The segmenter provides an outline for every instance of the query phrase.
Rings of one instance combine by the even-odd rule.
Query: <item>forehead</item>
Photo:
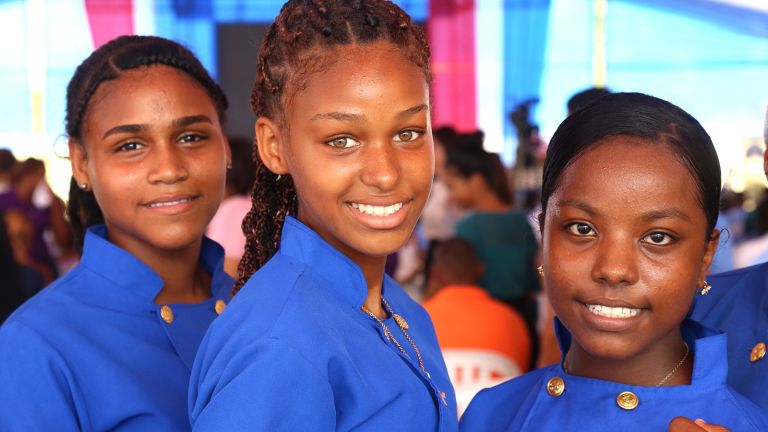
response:
[[[312,54],[303,58],[303,67],[298,68],[294,76],[295,91],[289,102],[289,108],[293,105],[309,106],[322,111],[325,105],[343,105],[345,101],[362,100],[379,101],[406,97],[410,100],[419,99],[428,104],[429,90],[422,68],[407,58],[403,49],[389,42],[375,42],[368,44],[339,45],[331,47],[313,48]]]
[[[698,187],[689,170],[680,160],[678,156],[664,143],[625,136],[614,136],[602,140],[586,151],[566,168],[552,197],[555,205],[562,200],[578,199],[589,203],[607,205],[617,204],[627,211],[634,211],[664,206],[684,207],[692,212],[705,216],[699,201]]]
[[[171,116],[176,118],[204,113],[215,115],[216,109],[206,90],[194,79],[187,74],[175,68],[163,65],[153,65],[123,72],[118,78],[102,83],[91,98],[84,121],[84,130],[110,128],[118,124],[149,124],[163,120]]]

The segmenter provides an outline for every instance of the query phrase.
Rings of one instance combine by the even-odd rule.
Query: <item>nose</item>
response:
[[[363,151],[362,169],[361,180],[365,185],[373,187],[382,191],[388,191],[393,189],[399,181],[401,169],[398,151],[392,143],[387,140],[381,140],[370,143]]]
[[[638,252],[635,244],[631,237],[621,235],[601,238],[597,246],[597,251],[592,270],[592,279],[601,284],[618,287],[632,285],[637,282],[638,278],[637,255]]]
[[[169,142],[155,145],[148,163],[150,163],[149,180],[152,183],[173,184],[187,179],[189,174],[184,156],[181,149],[174,143]]]

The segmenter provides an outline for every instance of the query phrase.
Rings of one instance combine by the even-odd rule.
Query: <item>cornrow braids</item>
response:
[[[285,112],[292,99],[305,85],[310,76],[325,69],[334,58],[328,55],[330,49],[351,45],[363,45],[381,41],[394,45],[412,62],[422,69],[426,82],[432,81],[429,66],[430,51],[424,34],[405,12],[395,4],[386,0],[289,0],[283,6],[279,14],[267,30],[259,51],[256,78],[251,96],[251,106],[256,117],[269,117],[289,133],[289,127],[285,123]],[[246,248],[238,270],[238,281],[233,291],[235,295],[249,277],[272,257],[279,247],[281,231],[286,216],[298,213],[296,191],[290,176],[280,178],[266,168],[255,149],[253,158],[257,174],[252,193],[252,208],[242,223],[246,238]]]
[[[65,127],[67,135],[79,145],[83,145],[82,134],[87,117],[90,101],[101,84],[118,78],[128,71],[154,65],[163,65],[175,68],[187,74],[200,84],[207,92],[216,109],[222,124],[226,122],[225,112],[228,107],[228,101],[223,91],[213,80],[193,53],[177,42],[154,36],[138,36],[133,35],[118,37],[98,48],[78,66],[67,87]],[[92,192],[80,189],[73,177],[70,186],[67,214],[74,235],[75,249],[81,253],[86,229],[90,226],[104,222],[103,214]]]

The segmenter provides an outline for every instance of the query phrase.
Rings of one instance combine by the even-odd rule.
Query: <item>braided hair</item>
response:
[[[155,36],[120,36],[100,47],[78,66],[67,87],[65,127],[67,135],[79,145],[83,145],[82,136],[90,100],[102,83],[116,79],[128,71],[154,65],[165,65],[182,71],[199,83],[207,92],[216,109],[222,124],[226,121],[225,112],[228,106],[228,102],[222,90],[213,80],[194,54],[179,43]],[[81,253],[86,229],[90,226],[104,222],[103,214],[92,191],[81,190],[72,176],[70,187],[67,214],[74,236],[76,250]]]
[[[404,11],[388,0],[288,0],[273,23],[268,29],[260,48],[257,66],[257,74],[251,98],[251,107],[256,116],[269,118],[285,129],[285,111],[291,100],[303,87],[310,75],[319,71],[333,59],[326,57],[328,49],[348,45],[363,45],[381,41],[393,44],[412,62],[423,70],[425,81],[430,82],[429,61],[430,52],[425,36]],[[279,247],[280,237],[286,216],[298,212],[296,192],[292,179],[287,175],[277,176],[264,165],[255,146],[253,156],[256,178],[252,192],[252,208],[243,221],[243,230],[246,236],[246,248],[238,270],[238,279],[233,294],[239,290],[248,278],[274,255]]]

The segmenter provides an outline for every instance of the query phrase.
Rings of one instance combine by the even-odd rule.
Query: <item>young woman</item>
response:
[[[0,427],[4,431],[55,430],[189,430],[186,406],[188,382],[195,352],[209,323],[222,311],[234,281],[222,271],[223,250],[202,235],[223,197],[229,154],[221,125],[227,105],[225,96],[191,52],[176,43],[156,37],[123,36],[100,47],[79,66],[68,86],[66,123],[73,172],[68,213],[82,257],[80,264],[22,306],[0,329]]]
[[[429,316],[384,271],[386,257],[407,242],[429,192],[434,169],[429,109],[428,45],[419,29],[401,9],[387,0],[293,1],[288,2],[267,32],[260,51],[252,105],[256,117],[257,154],[255,158],[257,174],[252,210],[246,218],[247,250],[240,267],[242,288],[228,309],[207,333],[196,359],[190,386],[190,418],[194,430],[226,430],[313,431],[360,430],[449,431],[457,429],[455,398]]]
[[[608,96],[563,121],[551,140],[544,167],[542,201],[543,264],[540,270],[547,285],[549,298],[559,321],[558,331],[563,355],[562,363],[547,367],[478,394],[461,421],[463,431],[578,430],[665,430],[675,417],[700,418],[740,431],[768,431],[768,419],[763,411],[726,385],[725,337],[684,319],[696,292],[706,293],[709,287],[705,279],[720,234],[714,225],[718,214],[720,182],[719,162],[710,138],[696,120],[676,106],[648,95],[626,93]]]

